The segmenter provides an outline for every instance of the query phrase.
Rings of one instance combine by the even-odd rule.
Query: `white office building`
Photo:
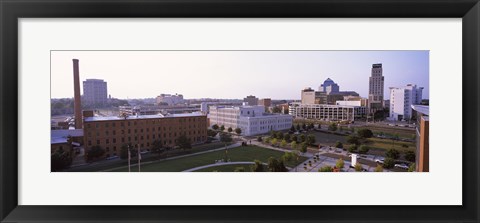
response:
[[[312,104],[291,103],[289,107],[289,114],[296,118],[313,119],[317,120],[330,121],[353,121],[357,118],[365,116],[367,111],[367,107],[363,106],[341,105]]]
[[[412,116],[412,105],[421,104],[422,98],[422,93],[423,87],[418,87],[413,84],[409,84],[404,87],[390,87],[390,110],[389,119],[399,121],[405,120],[409,120]]]
[[[292,126],[293,120],[292,115],[274,114],[265,113],[265,106],[238,106],[234,107],[218,106],[209,106],[209,116],[211,126],[215,124],[219,126],[223,125],[226,129],[230,127],[233,129],[240,128],[242,131],[242,135],[249,136],[267,133],[274,129],[275,131],[288,129]]]

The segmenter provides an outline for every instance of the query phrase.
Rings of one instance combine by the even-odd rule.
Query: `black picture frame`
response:
[[[477,0],[343,0],[184,0],[145,0],[141,1],[129,0],[110,1],[76,0],[0,0],[1,29],[0,78],[0,103],[0,218],[1,222],[99,222],[103,221],[118,222],[302,222],[473,222],[479,222],[479,162],[479,111],[480,37],[480,6]],[[232,17],[285,18],[305,17],[384,18],[462,18],[463,70],[462,79],[463,147],[463,205],[459,206],[24,206],[18,205],[18,167],[17,156],[18,141],[18,83],[18,18],[75,18],[77,17],[95,18],[170,17],[201,17],[224,18]]]

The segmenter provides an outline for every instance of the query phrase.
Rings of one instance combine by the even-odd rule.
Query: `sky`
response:
[[[79,59],[80,81],[87,79],[102,79],[107,82],[108,94],[115,98],[123,99],[144,98],[153,98],[163,93],[170,94],[183,94],[185,99],[206,98],[242,99],[248,95],[254,95],[259,98],[286,99],[300,99],[300,91],[308,86],[316,90],[329,77],[340,86],[340,91],[355,91],[363,97],[367,97],[372,64],[383,63],[383,75],[385,79],[384,92],[385,99],[389,99],[389,87],[400,87],[410,83],[423,88],[423,99],[429,99],[429,51],[51,51],[51,98],[73,98],[73,66],[72,59]]]

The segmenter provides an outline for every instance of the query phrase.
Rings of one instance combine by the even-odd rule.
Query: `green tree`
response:
[[[315,144],[316,140],[315,136],[313,134],[309,134],[306,139],[307,144],[311,145]]]
[[[301,127],[300,128],[300,124],[297,124],[296,126],[296,130],[299,131],[300,131]]]
[[[215,123],[212,127],[212,129],[217,130],[219,129],[219,126],[216,124]]]
[[[357,162],[354,167],[354,168],[356,172],[360,172],[364,169],[363,168],[361,164]]]
[[[283,138],[288,142],[290,141],[290,134],[286,133]]]
[[[90,160],[102,157],[105,153],[105,150],[103,149],[99,146],[92,146],[87,152],[87,159]]]
[[[267,144],[269,144],[271,140],[271,139],[272,138],[268,137],[263,141]]]
[[[408,171],[409,172],[415,172],[416,170],[416,165],[417,164],[413,163],[409,166]]]
[[[415,152],[411,151],[406,151],[404,157],[406,158],[404,159],[411,162],[415,162],[416,158]]]
[[[395,164],[395,163],[394,159],[390,158],[386,158],[384,161],[383,166],[384,168],[389,169],[393,168]]]
[[[282,132],[277,132],[276,134],[276,138],[280,140],[281,140],[285,137],[284,136]]]
[[[300,142],[305,142],[306,140],[306,136],[303,134],[301,134],[300,137]]]
[[[362,128],[364,129],[359,129],[357,132],[358,136],[360,136],[362,138],[369,138],[373,137],[373,132],[369,129]]]
[[[152,153],[160,154],[164,152],[165,150],[165,148],[163,148],[162,143],[160,140],[154,140],[151,145],[150,148]],[[122,149],[123,151],[123,147],[122,145]],[[127,155],[128,157],[128,152]]]
[[[302,124],[302,129],[305,130],[307,129],[307,127],[305,123]]]
[[[242,132],[243,131],[239,128],[236,128],[235,131],[236,134],[240,135]]]
[[[292,141],[295,142],[299,141],[298,140],[298,139],[297,135],[293,135],[292,137]]]
[[[258,136],[257,139],[258,142],[262,142],[262,137],[260,136]]]
[[[354,144],[353,144],[349,146],[348,151],[348,152],[352,153],[357,151],[357,146]]]
[[[310,123],[308,127],[310,129],[314,129],[314,124],[312,123]]]
[[[350,144],[360,145],[360,138],[356,136],[352,136],[350,135],[346,137],[346,141]]]
[[[329,131],[337,131],[337,124],[335,123],[333,123],[329,125],[328,128]]]
[[[390,149],[386,152],[386,156],[389,158],[396,159],[398,159],[400,155],[399,151],[398,151],[394,149]]]
[[[272,146],[275,146],[277,143],[277,139],[275,138],[273,138],[270,142]]]
[[[335,147],[338,148],[343,148],[343,144],[339,141],[338,140],[335,144]]]
[[[253,161],[256,163],[252,166],[252,171],[255,172],[265,172],[264,166],[261,161],[257,160]]]
[[[318,171],[319,172],[333,172],[333,168],[329,166],[325,166],[321,167]]]
[[[216,131],[209,129],[207,129],[207,135],[210,137],[215,137],[218,133]],[[218,126],[217,127],[218,129]]]
[[[181,135],[177,138],[177,142],[176,145],[181,149],[188,149],[192,148],[191,144],[190,139],[188,139],[186,135],[183,134]]]
[[[233,130],[230,126],[227,130],[230,134]]]
[[[307,151],[308,146],[307,145],[304,141],[302,144],[301,142],[300,152],[304,153],[308,152]]]
[[[344,166],[344,162],[342,158],[338,159],[336,162],[336,166],[338,169],[342,169]]]
[[[270,157],[268,160],[268,169],[272,172],[286,172],[288,171],[285,166],[282,160],[280,160],[280,161],[273,157]]]
[[[295,132],[295,127],[292,125],[290,129],[291,132]]]
[[[221,131],[224,131],[225,130],[225,126],[223,124],[220,128]]]
[[[291,144],[291,148],[293,149],[297,149],[297,142],[296,141],[292,141]]]
[[[285,152],[283,156],[282,155],[282,159],[286,162],[291,161],[294,157],[294,153],[292,152]]]
[[[67,152],[62,149],[58,149],[53,153],[51,155],[51,171],[54,172],[62,170],[69,167],[70,166],[72,162],[72,158]]]
[[[359,153],[364,154],[365,154],[369,151],[369,147],[365,145],[361,145],[359,149]]]
[[[276,138],[276,131],[272,130],[270,132],[270,137],[275,138]]]
[[[375,169],[373,170],[376,172],[383,172],[383,167],[381,165],[377,165]]]
[[[280,144],[280,146],[284,148],[285,146],[286,148],[287,142],[286,140],[282,140]]]
[[[224,144],[231,142],[232,142],[232,140],[231,135],[230,135],[226,133],[221,133],[220,136],[220,141],[226,143]]]

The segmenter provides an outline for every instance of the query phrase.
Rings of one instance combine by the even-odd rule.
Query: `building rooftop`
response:
[[[428,116],[429,114],[429,106],[423,105],[411,105],[412,109],[416,111],[426,115]]]
[[[51,130],[51,144],[57,144],[66,143],[68,142],[67,138],[69,137],[67,136],[76,137],[83,137],[83,129],[71,129],[67,130]]]
[[[193,113],[173,114],[164,115],[160,114],[154,115],[140,115],[136,116],[136,115],[129,116],[125,119],[129,120],[148,119],[168,118],[171,117],[188,117],[205,116],[201,113],[199,112],[195,112]],[[115,116],[107,116],[103,117],[99,116],[94,116],[96,117],[86,117],[84,120],[85,122],[102,121],[120,120],[124,120],[124,118],[123,117]]]

